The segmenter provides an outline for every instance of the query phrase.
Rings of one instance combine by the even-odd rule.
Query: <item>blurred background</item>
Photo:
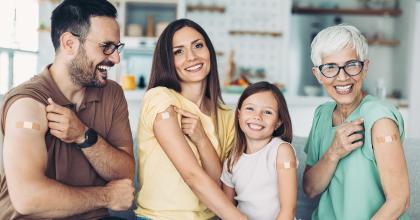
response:
[[[208,33],[216,49],[224,101],[234,107],[242,90],[251,82],[266,80],[277,84],[285,94],[291,113],[296,136],[307,136],[315,107],[329,99],[321,87],[311,73],[310,44],[313,38],[321,29],[335,24],[346,23],[354,25],[360,29],[369,41],[369,57],[371,61],[368,76],[363,86],[367,93],[387,99],[398,106],[405,119],[408,137],[420,138],[420,129],[415,127],[420,121],[420,87],[416,85],[420,80],[420,72],[416,65],[420,60],[420,0],[410,0],[228,0],[111,0],[118,10],[118,19],[121,29],[121,39],[126,45],[122,53],[122,62],[113,68],[109,77],[119,82],[125,89],[130,108],[130,118],[135,131],[141,98],[150,76],[151,61],[157,38],[168,23],[178,18],[189,18],[200,24]],[[53,61],[54,52],[50,37],[50,14],[60,0],[2,0],[0,11],[0,96],[13,87],[27,80]]]

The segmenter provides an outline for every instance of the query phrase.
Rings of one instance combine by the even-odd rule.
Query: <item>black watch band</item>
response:
[[[90,128],[85,132],[85,141],[82,143],[76,145],[80,148],[86,148],[90,147],[96,143],[98,139],[98,135],[96,131],[94,129]]]

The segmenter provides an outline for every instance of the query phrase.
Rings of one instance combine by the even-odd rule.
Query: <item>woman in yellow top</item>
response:
[[[223,105],[218,76],[215,50],[206,32],[196,23],[187,19],[181,19],[170,23],[160,36],[155,49],[149,86],[143,101],[138,134],[139,175],[140,189],[137,199],[137,208],[135,212],[138,219],[146,219],[201,220],[214,218],[215,214],[224,219],[246,219],[227,198],[222,192],[220,178],[222,169],[221,162],[225,159],[233,141],[234,131],[234,113]]]

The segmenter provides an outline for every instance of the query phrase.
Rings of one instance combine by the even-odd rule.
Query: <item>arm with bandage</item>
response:
[[[246,219],[244,215],[240,213],[238,209],[229,201],[220,188],[215,182],[204,170],[199,164],[193,152],[186,141],[184,134],[178,123],[177,114],[172,106],[157,114],[153,124],[153,131],[156,138],[165,153],[171,161],[185,182],[202,202],[210,209],[223,219],[229,220]],[[169,133],[166,131],[172,131]]]
[[[133,188],[130,180],[123,180],[111,181],[104,187],[79,187],[69,186],[49,178],[45,175],[46,171],[48,158],[45,140],[45,135],[48,129],[45,106],[42,104],[30,98],[22,98],[14,102],[8,110],[5,122],[4,144],[3,148],[4,167],[9,195],[12,203],[17,212],[26,216],[25,217],[37,219],[42,218],[61,218],[86,212],[90,210],[101,208],[110,208],[116,210],[126,210],[131,206],[131,202],[133,198]]]
[[[221,162],[219,157],[215,149],[207,135],[204,130],[203,126],[202,126],[200,117],[188,111],[178,108],[174,107],[174,109],[181,117],[181,127],[183,132],[195,145],[199,154],[200,160],[203,168],[206,172],[217,184],[221,185],[220,177],[222,170]]]
[[[276,162],[278,185],[278,194],[280,205],[280,211],[277,216],[276,220],[294,220],[296,211],[297,191],[297,162],[296,158],[295,153],[292,146],[288,143],[284,143],[279,146],[277,154]]]
[[[373,217],[372,219],[396,219],[407,210],[409,203],[409,184],[407,167],[402,144],[400,139],[399,130],[397,126],[393,120],[387,118],[383,118],[376,121],[371,130],[372,136],[372,143],[382,185],[384,190],[386,201]]]

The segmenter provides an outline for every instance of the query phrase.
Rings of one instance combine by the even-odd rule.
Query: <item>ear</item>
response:
[[[78,49],[80,44],[80,40],[75,36],[69,32],[64,32],[60,37],[60,50],[64,53],[68,55],[75,55],[78,53]]]
[[[283,122],[279,120],[277,123],[276,128],[277,130],[283,123]]]
[[[321,73],[320,73],[318,68],[316,67],[312,67],[312,73],[316,78],[318,82],[322,85],[323,84],[322,79]]]
[[[237,113],[238,119],[240,119],[240,110],[238,108]]]
[[[370,60],[368,59],[367,58],[364,62],[364,66],[363,70],[365,73],[366,76],[368,72],[369,63],[370,65]]]

